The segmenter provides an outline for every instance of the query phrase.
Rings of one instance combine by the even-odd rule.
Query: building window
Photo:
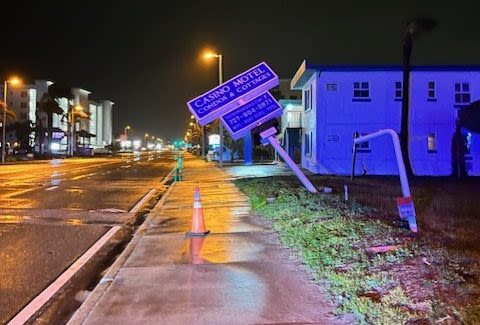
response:
[[[27,92],[26,91],[22,91],[21,93],[21,97],[23,98],[27,97]]]
[[[470,103],[470,90],[469,83],[465,82],[460,82],[462,83],[455,83],[455,104],[465,105]]]
[[[311,154],[310,147],[311,149],[310,142],[310,138],[309,133],[305,133],[304,138],[304,148],[305,156],[311,156]]]
[[[27,106],[26,102],[22,102],[20,105],[21,108],[27,108]]]
[[[431,81],[428,82],[428,87],[427,100],[430,101],[436,101],[436,95],[435,86],[435,82]]]
[[[27,114],[25,113],[21,113],[21,119],[26,119],[27,118]]]
[[[312,154],[313,150],[312,151],[313,139],[313,131],[311,131],[310,134],[309,144],[310,146],[309,151],[310,155]]]
[[[306,111],[310,109],[311,107],[311,89],[306,89],[304,93],[304,97],[305,103],[304,101],[305,111]]]
[[[465,140],[465,153],[466,155],[470,155],[471,154],[472,136],[472,135],[469,131],[466,135]]]
[[[337,91],[338,89],[338,84],[336,83],[327,83],[326,86],[326,90],[329,91]]]
[[[353,93],[353,97],[352,101],[371,101],[370,96],[369,86],[369,82],[354,82]]]
[[[403,96],[402,97],[403,90],[402,86],[402,82],[397,81],[396,83],[395,81],[395,100],[402,100]]]
[[[428,134],[427,143],[427,148],[429,153],[435,153],[436,151],[436,137],[435,133],[430,133]]]
[[[366,142],[357,143],[355,146],[357,151],[369,152],[371,151],[370,148],[369,141],[364,141]],[[359,133],[358,135],[359,137],[367,135],[369,133]]]

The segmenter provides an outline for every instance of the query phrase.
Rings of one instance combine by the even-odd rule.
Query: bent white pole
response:
[[[354,144],[365,142],[383,135],[390,135],[393,143],[399,174],[403,198],[408,199],[401,201],[404,203],[399,203],[399,200],[397,200],[397,204],[401,218],[403,214],[407,215],[408,222],[411,230],[417,233],[417,228],[415,212],[413,202],[411,198],[411,194],[408,180],[405,167],[401,150],[399,138],[397,132],[391,129],[384,129],[367,135],[356,138],[353,139]],[[400,212],[400,210],[404,208],[407,210],[401,211]]]
[[[399,172],[400,179],[402,191],[402,195],[405,197],[409,197],[411,196],[409,184],[404,163],[401,150],[400,143],[398,135],[394,130],[390,129],[384,129],[367,135],[356,138],[353,140],[355,144],[366,142],[374,138],[384,135],[391,135],[392,139]]]

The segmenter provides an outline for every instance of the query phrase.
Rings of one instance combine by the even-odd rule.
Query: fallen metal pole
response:
[[[263,139],[267,139],[268,141],[274,148],[283,159],[285,162],[292,170],[301,182],[310,192],[314,193],[318,192],[316,188],[290,157],[288,154],[280,144],[278,140],[275,136],[277,131],[273,126],[260,134]]]
[[[383,135],[390,135],[393,143],[399,174],[403,198],[407,199],[408,203],[405,203],[400,206],[397,199],[397,206],[399,207],[399,212],[402,218],[403,213],[400,209],[406,206],[405,214],[408,215],[407,217],[409,225],[411,231],[416,232],[418,231],[416,221],[416,216],[413,203],[411,196],[410,188],[402,154],[399,138],[397,132],[391,129],[384,129],[370,134],[353,139],[354,145],[360,143],[365,142]]]
[[[365,142],[383,135],[390,135],[392,139],[394,147],[400,179],[403,197],[411,197],[410,189],[405,167],[402,155],[398,134],[394,130],[390,129],[385,129],[363,136],[354,139],[354,144]]]

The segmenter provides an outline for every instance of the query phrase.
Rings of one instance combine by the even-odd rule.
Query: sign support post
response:
[[[223,83],[222,66],[222,55],[219,55],[219,85],[213,89],[187,102],[188,107],[201,126],[211,122],[216,119],[220,118],[220,168],[223,164],[223,129],[224,125],[234,141],[246,136],[245,143],[245,153],[245,165],[251,164],[251,130],[268,121],[282,115],[282,107],[268,90],[280,84],[278,76],[263,62]],[[277,130],[273,127],[261,133],[261,137],[270,143],[293,171],[305,187],[312,193],[318,192],[315,187],[289,156],[275,137]]]
[[[244,164],[245,166],[249,166],[252,165],[252,136],[251,132],[250,132],[246,134],[244,138]]]
[[[363,136],[354,138],[353,141],[354,145],[360,143],[365,142],[383,135],[389,135],[392,139],[395,154],[397,162],[403,198],[397,198],[397,206],[401,219],[405,219],[408,221],[409,227],[412,232],[418,232],[418,229],[416,221],[416,214],[412,197],[411,196],[410,188],[402,154],[399,138],[395,130],[389,129],[385,129]],[[352,175],[354,174],[354,170],[352,170]],[[353,159],[355,159],[354,155]]]
[[[223,125],[221,120],[219,120],[219,125],[220,143],[219,167],[223,167],[223,154],[224,138]],[[219,63],[218,61],[219,67],[219,84],[220,86],[223,82],[223,58],[222,54],[219,54]]]
[[[295,163],[281,145],[275,135],[276,135],[277,130],[273,127],[260,133],[261,139],[266,139],[274,148],[292,170],[304,186],[312,193],[316,193],[318,192],[314,185],[311,182]]]

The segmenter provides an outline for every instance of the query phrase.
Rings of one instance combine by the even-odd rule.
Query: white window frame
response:
[[[310,138],[311,132],[305,132],[304,137],[304,153],[305,157],[311,157],[311,140]]]
[[[353,84],[353,95],[352,100],[355,101],[371,101],[370,81],[354,81]],[[365,91],[367,96],[363,96]]]
[[[427,84],[427,100],[436,101],[437,97],[436,96],[436,82],[434,81],[428,81]],[[430,92],[433,92],[433,96],[430,96]],[[433,84],[433,87],[430,87],[430,84]]]
[[[395,100],[402,100],[403,98],[403,85],[402,81],[395,81],[395,91],[394,96],[395,94]],[[400,95],[398,95],[398,92],[400,92]],[[401,87],[398,87],[399,86]]]
[[[430,153],[436,153],[437,151],[437,134],[434,132],[429,132],[427,136],[427,152]],[[431,144],[433,144],[433,146],[431,149]]]
[[[460,105],[466,105],[470,104],[471,100],[471,87],[470,82],[460,81],[462,82],[455,82],[454,89],[454,100],[455,104]],[[468,95],[468,101],[465,101],[464,98],[465,95]],[[468,90],[465,90],[463,86],[468,85]],[[460,101],[457,101],[457,95],[460,96]],[[457,90],[457,85],[460,85],[459,90]]]
[[[310,101],[311,95],[311,89],[309,88],[304,91],[304,111],[307,111],[311,109],[310,105],[311,103],[311,99]]]
[[[366,142],[363,142],[356,144],[356,148],[357,152],[369,152],[371,151],[370,142],[368,141],[364,141]],[[360,137],[370,134],[368,133],[358,133],[358,136]]]

